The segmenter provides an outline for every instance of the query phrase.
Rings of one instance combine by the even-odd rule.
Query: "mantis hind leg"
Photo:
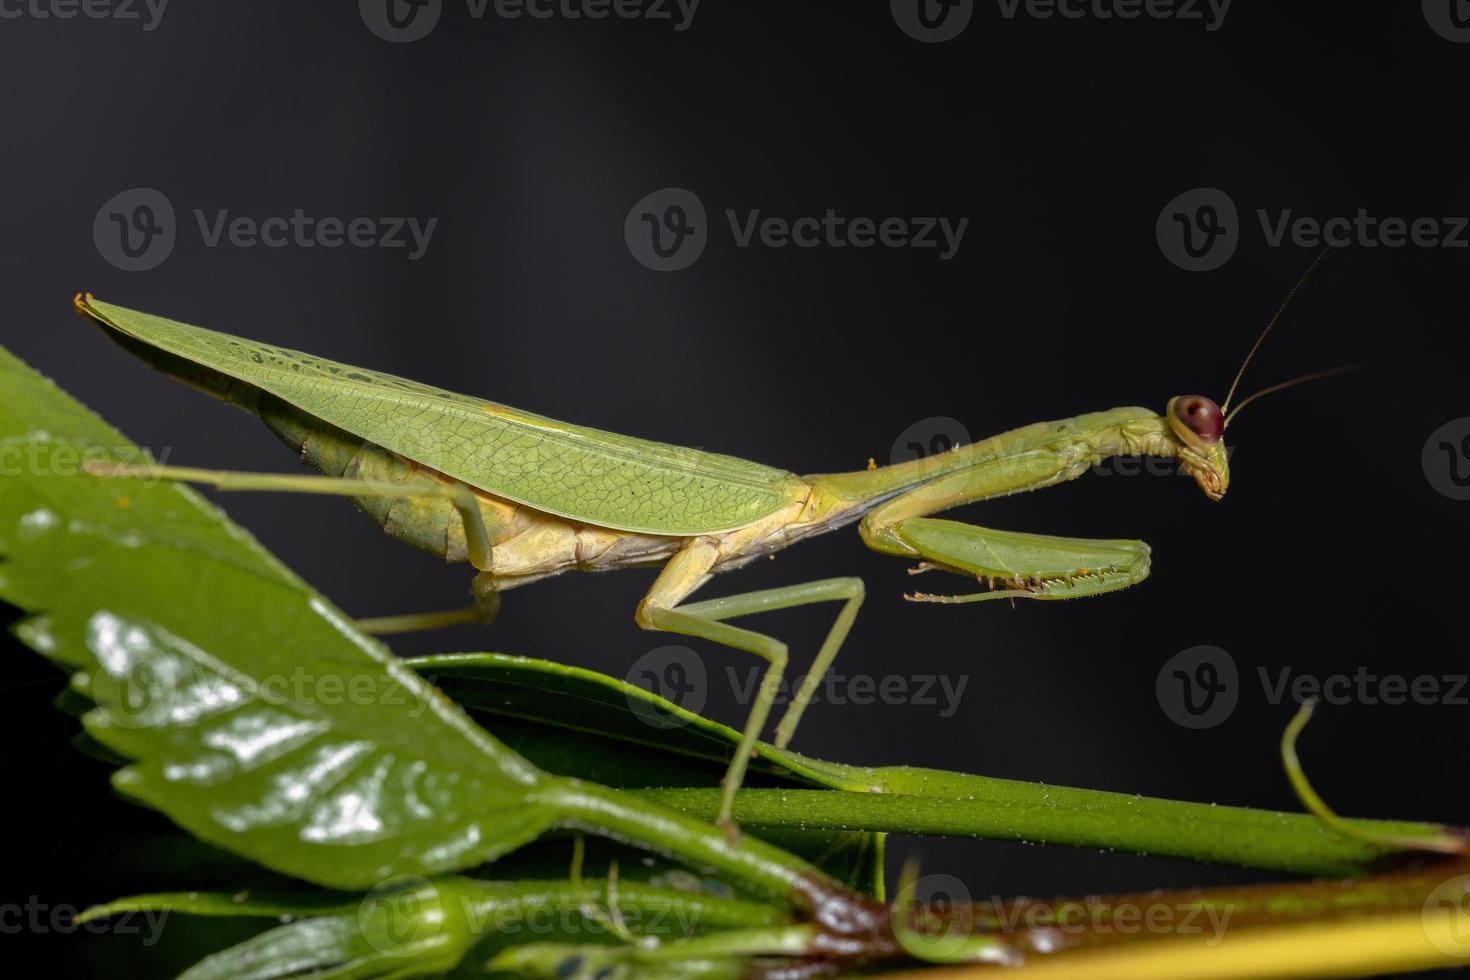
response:
[[[478,570],[488,570],[492,563],[492,545],[484,515],[474,494],[462,483],[445,483],[421,477],[399,482],[328,476],[252,473],[165,466],[124,466],[103,462],[87,463],[86,471],[99,477],[169,479],[212,486],[222,491],[241,490],[322,494],[359,498],[446,499],[461,517],[469,560]],[[465,623],[490,623],[499,609],[498,593],[476,587],[476,602],[471,606],[454,610],[364,619],[356,622],[365,632],[383,634],[438,628]]]
[[[735,795],[743,782],[753,750],[778,695],[788,659],[787,645],[771,636],[729,624],[725,620],[756,613],[827,601],[845,602],[809,671],[777,728],[777,746],[783,746],[790,740],[802,715],[850,629],[865,594],[861,579],[836,578],[680,605],[681,600],[706,581],[716,555],[714,546],[696,540],[672,558],[638,609],[638,622],[647,628],[700,638],[757,655],[768,663],[745,722],[738,745],[721,784],[722,796],[716,823],[733,839],[739,833],[731,817]]]
[[[487,625],[492,622],[498,613],[500,604],[498,593],[491,592],[486,595],[477,594],[477,601],[469,606],[437,612],[417,613],[357,619],[354,624],[362,631],[374,635],[389,635],[401,633],[430,630],[465,624],[480,624]]]

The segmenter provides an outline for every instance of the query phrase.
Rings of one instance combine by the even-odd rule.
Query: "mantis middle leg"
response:
[[[768,662],[733,757],[722,781],[722,793],[717,822],[732,838],[737,832],[731,816],[735,794],[743,781],[752,752],[776,699],[788,660],[788,645],[768,635],[732,625],[723,621],[755,613],[829,601],[844,602],[810,669],[778,726],[774,743],[782,748],[790,741],[805,709],[850,630],[864,596],[863,582],[856,578],[834,578],[686,604],[681,601],[706,581],[718,554],[716,546],[702,539],[694,539],[670,560],[638,608],[637,621],[645,628],[692,636],[757,655]]]

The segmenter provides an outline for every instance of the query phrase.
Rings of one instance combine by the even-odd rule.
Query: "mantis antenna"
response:
[[[1253,401],[1264,396],[1299,384],[1331,377],[1357,369],[1358,365],[1354,364],[1346,364],[1333,368],[1311,373],[1264,388],[1243,399],[1236,407],[1225,416],[1223,427],[1227,427],[1232,419],[1247,405]]]
[[[1302,376],[1260,390],[1247,397],[1232,412],[1229,407],[1246,369],[1273,328],[1279,320],[1295,295],[1316,269],[1334,245],[1328,244],[1316,256],[1285,296],[1248,352],[1231,384],[1221,408],[1224,417],[1222,428],[1227,428],[1234,416],[1247,404],[1263,396],[1295,385],[1336,375],[1354,369],[1357,365],[1347,365]]]

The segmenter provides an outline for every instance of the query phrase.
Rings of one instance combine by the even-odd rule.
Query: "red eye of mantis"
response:
[[[1174,414],[1202,443],[1211,444],[1220,440],[1224,430],[1224,416],[1219,406],[1212,400],[1204,396],[1192,395],[1178,398],[1175,403]]]

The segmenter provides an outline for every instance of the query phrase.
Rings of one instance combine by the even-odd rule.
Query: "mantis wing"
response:
[[[801,497],[806,485],[794,474],[732,457],[580,427],[407,380],[236,337],[97,301],[89,296],[77,306],[107,329],[270,394],[329,424],[495,496],[562,517],[615,530],[684,536],[724,531],[750,524]]]

